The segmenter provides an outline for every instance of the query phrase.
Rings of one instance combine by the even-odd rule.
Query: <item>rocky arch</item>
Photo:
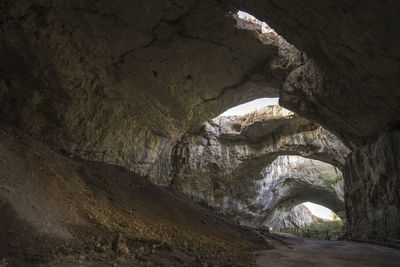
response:
[[[344,213],[343,182],[343,177],[340,171],[331,165],[318,161],[298,156],[278,156],[272,163],[267,165],[258,176],[253,178],[247,177],[232,183],[233,187],[224,188],[222,183],[217,187],[215,187],[215,181],[209,181],[207,185],[203,184],[204,188],[208,189],[213,187],[208,193],[200,196],[205,201],[227,215],[230,216],[242,224],[257,227],[264,225],[274,226],[279,225],[279,219],[282,219],[282,214],[289,211],[298,205],[305,202],[312,202],[324,206],[341,215]],[[190,192],[202,192],[197,188],[198,191],[193,190]],[[202,181],[207,184],[207,179]],[[215,191],[219,190],[220,195]]]
[[[184,1],[180,4],[159,0],[142,3],[115,3],[111,5],[104,1],[92,5],[90,1],[84,3],[36,1],[20,0],[3,5],[9,17],[1,26],[10,38],[3,38],[2,68],[4,69],[2,87],[6,91],[2,113],[25,114],[19,119],[24,121],[20,126],[38,136],[44,135],[45,127],[50,127],[63,136],[53,136],[48,132],[49,139],[58,145],[70,146],[81,142],[88,146],[113,124],[114,130],[126,132],[119,123],[129,123],[156,135],[176,139],[186,131],[217,115],[225,108],[259,97],[277,96],[286,72],[302,62],[301,53],[281,39],[271,35],[263,35],[257,26],[243,21],[237,22],[234,16],[227,16],[229,9],[216,1]],[[3,122],[18,123],[18,115],[3,118]],[[17,68],[11,61],[17,57],[25,68]],[[16,84],[16,80],[27,75],[29,83]],[[28,121],[24,117],[36,117],[35,127]],[[19,101],[20,105],[14,106],[5,101],[12,99]],[[38,109],[31,108],[44,102],[49,105]],[[82,119],[84,109],[90,120]],[[56,111],[64,107],[64,117]],[[27,96],[26,103],[21,100],[22,94]],[[95,135],[91,127],[99,128]],[[36,73],[30,72],[35,65]],[[35,84],[31,91],[29,84]]]
[[[172,177],[172,186],[190,195],[195,199],[205,201],[222,212],[234,214],[242,223],[253,225],[261,225],[267,216],[280,204],[290,200],[294,200],[293,206],[306,201],[312,201],[328,207],[336,212],[343,211],[343,196],[338,197],[335,191],[328,188],[319,179],[309,162],[291,165],[287,162],[280,155],[297,155],[321,160],[334,165],[341,169],[349,150],[337,137],[315,124],[278,106],[270,106],[255,112],[242,116],[219,117],[205,124],[202,132],[195,136],[191,135],[182,140],[181,144],[175,148],[175,172]],[[268,183],[267,189],[261,184],[265,184],[265,168],[269,166],[280,167],[274,162],[282,162],[285,175],[279,175],[279,182]],[[267,204],[260,202],[260,196],[273,202]],[[281,191],[279,196],[273,193],[279,187]],[[285,186],[291,189],[285,191]],[[311,180],[307,180],[307,175]]]
[[[130,162],[136,172],[149,176],[153,182],[168,185],[172,148],[184,133],[197,131],[203,122],[221,113],[224,109],[260,97],[277,97],[287,74],[304,62],[302,53],[282,38],[273,34],[262,34],[259,26],[241,20],[229,13],[231,8],[217,1],[183,1],[179,3],[157,0],[140,3],[114,3],[110,5],[107,1],[78,3],[18,0],[5,2],[3,9],[8,18],[1,25],[2,35],[1,70],[1,121],[14,126],[44,140],[55,148],[70,151],[75,149],[108,150]]]
[[[129,159],[139,172],[146,174],[159,183],[167,183],[169,173],[178,171],[170,169],[170,156],[174,146],[184,133],[196,131],[202,122],[220,113],[224,108],[258,97],[279,94],[282,105],[312,120],[320,123],[339,136],[351,147],[352,153],[345,163],[346,197],[349,224],[354,238],[375,239],[398,239],[400,231],[399,168],[399,92],[399,85],[400,39],[398,17],[400,6],[397,0],[379,1],[309,1],[305,6],[303,1],[252,0],[200,1],[164,1],[158,0],[138,2],[17,0],[1,2],[0,47],[0,100],[1,122],[12,125],[46,141],[54,147],[69,150],[76,148],[105,148]],[[228,13],[239,9],[244,10],[267,22],[285,38],[305,53],[300,52],[278,38],[260,34],[256,26],[244,24],[246,29],[235,28],[236,22]],[[371,196],[378,197],[379,201],[372,201]]]
[[[398,222],[400,214],[399,194],[394,192],[399,188],[399,153],[397,149],[388,149],[397,146],[399,138],[399,97],[398,93],[399,83],[398,73],[400,58],[399,48],[400,38],[400,25],[397,21],[396,16],[400,9],[400,4],[396,1],[372,2],[364,3],[357,1],[337,1],[333,3],[313,1],[304,6],[300,1],[289,2],[267,1],[228,1],[238,8],[243,9],[266,21],[283,36],[298,48],[312,56],[312,60],[290,73],[281,90],[280,104],[312,120],[317,121],[340,136],[349,144],[353,152],[346,162],[345,180],[347,220],[349,224],[349,232],[355,239],[371,239],[392,241],[399,238],[400,226]]]
[[[276,228],[282,224],[279,221],[285,213],[289,212],[298,205],[305,202],[312,202],[328,208],[341,216],[344,214],[344,206],[343,177],[341,172],[331,165],[325,163],[296,156],[280,156],[270,165],[263,170],[262,176],[264,177],[262,181],[264,190],[261,190],[258,197],[259,207],[265,210],[259,221],[260,225],[265,224]]]
[[[321,222],[322,220],[320,217],[312,213],[308,207],[303,203],[297,203],[299,204],[294,206],[290,203],[283,203],[273,210],[266,218],[265,222],[263,226],[268,227],[272,230],[275,230],[291,228],[303,228],[308,226],[317,222]],[[341,216],[336,214],[332,216],[335,221],[343,220]]]

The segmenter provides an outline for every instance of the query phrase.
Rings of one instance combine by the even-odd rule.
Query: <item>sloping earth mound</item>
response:
[[[0,134],[0,237],[0,265],[30,266],[35,264],[65,266],[77,265],[92,266],[101,266],[118,265],[135,266],[140,264],[161,266],[166,265],[187,265],[194,266],[206,264],[212,265],[249,265],[253,263],[250,253],[255,250],[272,248],[275,241],[250,229],[240,227],[215,214],[212,210],[194,203],[182,194],[171,189],[154,185],[146,179],[122,168],[101,163],[69,158],[50,149],[32,138],[2,124]]]

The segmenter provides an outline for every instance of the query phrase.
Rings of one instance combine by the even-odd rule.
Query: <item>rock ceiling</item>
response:
[[[69,150],[80,148],[113,150],[122,157],[129,157],[141,172],[152,170],[159,177],[170,174],[170,156],[177,141],[187,134],[198,134],[203,123],[230,107],[259,97],[280,96],[281,105],[325,127],[339,136],[353,151],[352,157],[347,161],[344,176],[348,182],[346,194],[349,223],[359,229],[358,237],[371,238],[398,234],[400,225],[392,223],[388,226],[385,219],[390,213],[395,220],[400,218],[400,195],[394,188],[399,188],[399,152],[395,148],[399,136],[400,100],[400,2],[395,0],[370,1],[350,0],[327,1],[315,0],[305,1],[252,0],[248,1],[220,0],[193,1],[188,0],[116,1],[97,0],[73,1],[17,0],[0,3],[0,102],[1,122],[12,125],[45,141],[54,147]],[[262,34],[258,26],[238,20],[235,14],[239,9],[248,12],[265,21],[290,43],[273,34]],[[366,199],[377,193],[390,196],[365,207]],[[377,162],[379,168],[373,169],[367,162]],[[379,224],[385,224],[385,228],[377,229]]]

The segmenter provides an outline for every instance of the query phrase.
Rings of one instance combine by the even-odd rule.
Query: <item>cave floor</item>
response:
[[[351,267],[356,266],[400,266],[400,250],[372,244],[344,241],[328,241],[307,239],[303,239],[290,234],[278,233],[274,233],[277,235],[289,246],[284,246],[274,249],[257,253],[257,266],[272,266],[276,267],[285,266],[294,266],[298,267],[307,266],[307,267],[314,266],[334,267],[341,266]]]
[[[0,124],[0,220],[0,266],[185,266],[254,266],[256,258],[258,266],[400,266],[400,251],[380,246],[362,243],[307,240],[284,234],[271,234],[240,226],[189,199],[181,193],[172,189],[152,184],[146,178],[119,167],[91,161],[70,158],[56,152],[40,142],[12,128]]]
[[[268,238],[268,234],[260,234],[252,229],[242,227],[218,215],[211,209],[195,203],[181,193],[173,189],[153,184],[144,177],[117,166],[110,165],[103,163],[68,157],[49,148],[44,144],[13,128],[0,124],[0,266],[167,266],[248,266],[254,263],[253,251],[273,248],[276,241]]]

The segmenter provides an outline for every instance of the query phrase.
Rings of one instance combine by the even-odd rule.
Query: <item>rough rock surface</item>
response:
[[[353,238],[372,239],[400,239],[400,234],[398,230],[400,209],[398,205],[400,196],[396,191],[399,177],[396,160],[398,153],[392,149],[386,149],[384,153],[378,150],[384,144],[393,143],[393,131],[399,131],[400,101],[400,23],[398,14],[400,10],[400,2],[395,0],[381,1],[327,1],[311,0],[305,5],[303,1],[279,1],[271,0],[231,1],[226,1],[266,22],[288,41],[309,55],[304,64],[290,73],[282,87],[280,98],[281,105],[323,125],[341,137],[346,143],[350,144],[354,153],[348,162],[344,176],[346,182],[347,198],[350,202],[348,212],[348,220]],[[371,166],[379,167],[374,170]]]
[[[217,1],[150,1],[139,3],[96,1],[75,2],[67,1],[20,1],[4,1],[1,5],[2,18],[0,30],[0,103],[1,121],[14,126],[44,140],[54,147],[68,151],[79,150],[111,151],[115,156],[130,163],[133,170],[160,184],[166,183],[170,172],[169,161],[173,145],[186,131],[197,128],[206,120],[216,116],[228,107],[262,96],[277,96],[287,73],[303,63],[302,54],[276,34],[261,34],[260,26],[240,20],[229,14],[228,9]]]
[[[282,207],[277,213],[272,220],[269,221],[267,225],[274,230],[297,227],[302,228],[309,225],[313,223],[313,216],[306,206],[302,205],[298,205],[294,207],[290,206],[291,207]]]
[[[355,238],[370,239],[376,239],[382,241],[393,241],[393,239],[400,239],[400,162],[400,131],[395,131],[380,135],[374,143],[368,143],[354,151],[348,159],[344,170],[345,182],[345,194],[347,217],[349,221],[350,232]],[[369,197],[364,198],[365,191]]]
[[[267,0],[231,1],[226,2],[238,2],[237,7],[254,15],[259,19],[266,22],[276,31],[288,41],[302,51],[306,52],[312,60],[292,72],[281,93],[281,103],[288,108],[317,121],[348,138],[374,135],[385,129],[397,126],[393,123],[397,121],[400,113],[398,106],[399,92],[400,34],[400,27],[398,15],[400,4],[397,0],[381,1],[326,1],[312,0],[305,5],[302,0],[288,1]]]
[[[336,212],[343,211],[343,191],[336,192],[334,188],[328,188],[324,181],[318,177],[324,174],[316,172],[319,166],[331,175],[334,170],[330,165],[296,157],[277,157],[281,155],[298,155],[321,160],[342,167],[346,156],[349,152],[347,147],[332,134],[318,126],[278,106],[270,106],[263,109],[243,116],[219,117],[205,124],[202,133],[197,136],[191,135],[182,140],[175,148],[172,168],[175,172],[172,177],[171,185],[198,201],[203,201],[224,213],[231,215],[245,225],[260,226],[273,217],[266,219],[268,214],[275,214],[274,208],[287,201],[293,201],[291,208],[306,201],[312,201],[328,207]]]
[[[74,149],[111,150],[119,157],[128,159],[137,170],[159,183],[167,182],[169,174],[178,171],[168,168],[172,163],[168,162],[175,143],[184,133],[197,131],[201,124],[227,108],[254,98],[279,95],[282,105],[322,125],[339,136],[355,153],[348,163],[345,178],[355,184],[366,184],[358,191],[347,187],[348,197],[353,202],[370,203],[373,184],[384,185],[387,180],[394,181],[383,192],[395,192],[393,186],[398,179],[396,165],[382,164],[379,177],[362,162],[381,161],[372,154],[358,155],[359,150],[371,154],[381,143],[391,143],[390,132],[399,130],[400,102],[400,24],[399,20],[400,2],[396,0],[374,1],[347,0],[329,1],[315,0],[307,1],[248,0],[196,1],[186,0],[118,1],[92,0],[82,1],[6,0],[0,2],[0,120],[46,141],[54,147],[69,151]],[[391,204],[399,202],[399,194],[393,194],[385,201],[391,205],[368,206],[371,214],[381,214],[377,221],[365,221],[364,229],[378,237],[399,238],[399,234],[380,231],[378,225],[383,224],[390,214],[399,214],[399,208]],[[288,41],[305,53],[299,51],[275,35],[262,35],[257,26],[235,20],[232,14],[239,8],[249,12],[268,23]],[[348,209],[351,227],[364,220],[352,209]],[[389,161],[397,156],[393,151],[387,150],[389,154],[381,154]],[[360,230],[354,237],[360,239],[364,230]],[[355,177],[354,172],[365,176]]]
[[[238,23],[225,7],[216,1],[150,1],[139,3],[96,1],[75,2],[25,1],[4,1],[1,7],[2,16],[0,45],[1,49],[0,99],[2,116],[1,121],[13,125],[47,141],[56,147],[68,150],[76,149],[112,150],[119,156],[128,158],[142,170],[150,171],[163,163],[155,162],[164,150],[169,151],[169,141],[175,141],[186,131],[217,115],[227,107],[262,96],[277,96],[286,73],[302,63],[301,53],[287,43],[281,49],[283,40],[273,35],[261,35],[261,30],[252,24]]]
[[[291,224],[294,226],[308,224],[312,220],[303,209],[293,210],[300,204],[306,202],[312,202],[326,207],[337,213],[341,214],[344,210],[343,185],[343,178],[341,172],[334,167],[325,163],[296,156],[280,156],[270,165],[265,168],[261,174],[263,179],[259,181],[260,188],[257,195],[256,201],[259,215],[262,219],[261,223],[276,228],[282,228]]]

